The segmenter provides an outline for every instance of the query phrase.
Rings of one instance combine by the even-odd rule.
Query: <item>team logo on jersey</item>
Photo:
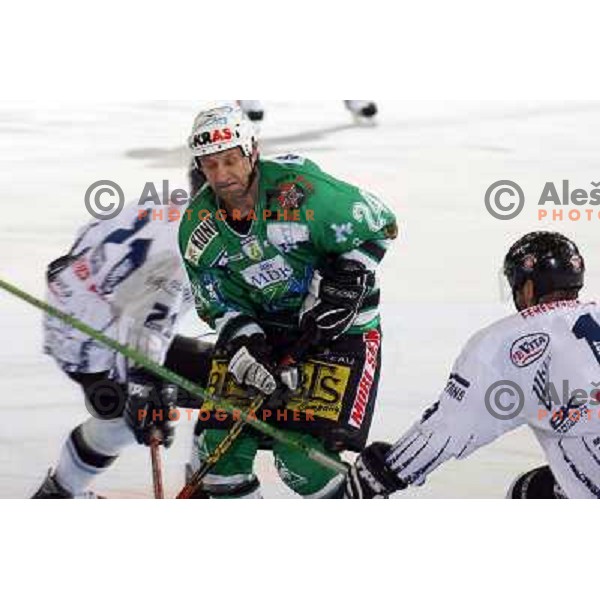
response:
[[[186,260],[197,267],[203,254],[210,244],[219,234],[215,225],[211,219],[202,221],[194,231],[189,240],[185,255]]]
[[[372,330],[363,335],[365,346],[365,361],[361,378],[358,384],[356,397],[350,413],[350,417],[348,422],[351,427],[358,429],[362,427],[367,411],[372,389],[375,383],[375,379],[378,366],[379,351],[381,343],[381,333],[377,330]]]
[[[305,199],[305,192],[301,187],[294,183],[287,183],[280,186],[279,191],[278,202],[283,209],[298,209]]]
[[[527,255],[523,258],[522,262],[522,268],[528,271],[533,271],[538,262],[536,257],[533,255]]]
[[[291,179],[287,177],[277,181],[277,189],[267,193],[269,198],[275,198],[280,207],[287,210],[298,210],[308,197],[314,193],[314,185],[308,181],[305,177],[299,175]]]
[[[512,346],[510,353],[511,360],[514,365],[519,368],[524,368],[534,363],[542,357],[548,348],[550,341],[549,335],[542,333],[534,333],[523,337],[517,340]]]
[[[293,270],[287,263],[281,255],[274,258],[251,266],[240,273],[247,284],[255,288],[262,290],[274,285],[289,281],[293,275]]]
[[[570,260],[571,265],[573,269],[576,273],[580,273],[582,271],[584,267],[583,259],[581,256],[575,255],[577,256],[573,256]]]
[[[241,242],[241,244],[243,253],[251,260],[255,262],[258,262],[262,260],[264,256],[264,252],[260,242],[256,236],[250,236]]]

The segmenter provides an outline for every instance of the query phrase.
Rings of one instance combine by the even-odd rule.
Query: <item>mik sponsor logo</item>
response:
[[[358,385],[357,395],[350,413],[349,425],[357,429],[361,428],[367,413],[367,409],[370,397],[375,381],[378,364],[378,359],[381,342],[381,334],[376,330],[372,330],[364,335],[366,351],[366,357],[362,375]]]
[[[252,266],[241,272],[242,276],[248,285],[261,290],[273,285],[287,281],[293,276],[293,270],[281,256],[276,257]]]
[[[550,342],[550,338],[547,334],[541,333],[534,333],[523,337],[517,340],[512,346],[510,353],[511,360],[514,365],[519,368],[524,368],[534,363],[543,356]]]

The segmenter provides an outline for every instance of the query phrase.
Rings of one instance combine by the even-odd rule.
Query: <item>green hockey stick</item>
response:
[[[166,368],[152,361],[141,353],[116,341],[77,319],[51,306],[4,280],[0,277],[0,287],[9,293],[46,313],[63,321],[72,327],[88,335],[95,340],[114,350],[163,379],[170,382],[187,391],[191,394],[213,403],[216,407],[240,419],[255,429],[279,441],[304,453],[311,459],[336,473],[347,474],[347,468],[344,464],[290,436],[276,428],[257,419],[256,416],[213,395],[203,388]]]

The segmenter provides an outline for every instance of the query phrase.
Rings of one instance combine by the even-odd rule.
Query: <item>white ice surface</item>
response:
[[[402,225],[402,238],[387,257],[382,270],[385,341],[384,372],[372,438],[393,441],[434,401],[460,348],[473,332],[512,310],[499,300],[498,271],[509,244],[525,231],[551,227],[575,238],[588,258],[589,276],[586,297],[595,297],[600,290],[597,232],[600,221],[543,225],[537,220],[536,201],[546,181],[572,180],[574,187],[590,188],[590,182],[600,180],[600,105],[579,104],[479,105],[428,103],[413,106],[399,101],[382,102],[378,127],[354,127],[340,103],[326,100],[303,104],[267,101],[268,117],[262,129],[265,153],[299,152],[315,160],[327,171],[373,190],[395,208]],[[43,294],[44,265],[68,249],[77,228],[89,218],[82,201],[85,191],[94,180],[116,180],[132,200],[141,192],[146,181],[170,180],[172,189],[185,186],[186,155],[183,146],[197,106],[186,102],[155,101],[142,104],[47,107],[40,105],[0,106],[0,171],[2,199],[0,217],[0,276],[39,296]],[[0,498],[27,498],[56,459],[62,442],[70,430],[87,417],[79,390],[41,352],[41,313],[0,291]],[[427,485],[402,497],[439,498],[500,498],[516,474],[544,461],[531,433],[520,429],[463,462],[451,462],[432,475]],[[133,447],[98,484],[96,489],[113,497],[150,497],[151,491],[148,451]],[[530,196],[524,214],[509,223],[492,219],[485,210],[482,199],[489,184],[502,179],[516,180]],[[165,459],[167,489],[172,495],[182,483],[182,465],[189,451],[191,424],[181,425],[177,443]],[[287,497],[266,455],[259,458],[259,469],[268,497]]]

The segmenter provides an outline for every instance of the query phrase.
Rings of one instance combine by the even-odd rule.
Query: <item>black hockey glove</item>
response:
[[[353,325],[366,297],[375,284],[375,274],[369,271],[360,262],[339,258],[320,271],[316,272],[300,315],[300,327],[302,331],[312,331],[315,336],[315,344],[327,343],[336,339],[342,335]]]
[[[407,487],[393,472],[387,465],[385,459],[392,447],[385,443],[374,443],[363,451],[356,461],[354,465],[350,466],[345,485],[345,499],[380,499],[387,498],[392,494]]]
[[[127,424],[133,432],[139,444],[150,446],[153,440],[157,439],[168,449],[174,441],[174,423],[168,418],[175,414],[177,395],[177,387],[158,380],[141,369],[132,369],[128,375],[128,396],[125,409],[124,417]]]

